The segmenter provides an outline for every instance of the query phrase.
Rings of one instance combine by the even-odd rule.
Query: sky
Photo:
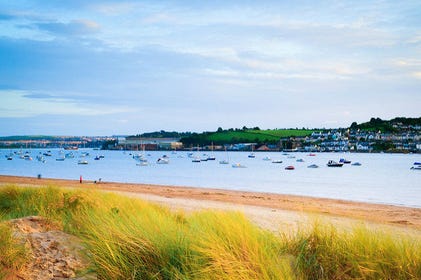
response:
[[[421,117],[421,1],[199,1],[88,1],[0,0],[0,135],[127,135],[160,130],[200,132],[232,127],[289,128],[322,128],[347,127],[354,121],[361,123],[375,117],[390,119],[398,116]]]

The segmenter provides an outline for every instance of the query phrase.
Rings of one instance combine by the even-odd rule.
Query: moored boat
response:
[[[354,166],[361,166],[362,164],[358,162],[355,162],[350,165]]]
[[[165,158],[166,157],[161,157],[160,159],[159,157],[156,163],[159,164],[167,164],[169,163],[169,159]]]
[[[231,166],[234,168],[245,168],[247,167],[239,163],[236,163]]]
[[[421,165],[417,165],[410,168],[412,170],[421,170]]]
[[[346,159],[342,158],[338,161],[340,162],[338,163],[349,164],[352,162]]]
[[[80,160],[79,159],[78,164],[83,165],[89,164],[88,163],[88,161],[86,160]]]
[[[273,160],[272,163],[279,164],[284,162],[281,160]]]
[[[293,166],[289,166],[285,167],[285,170],[293,170],[296,168]]]
[[[329,160],[327,164],[328,167],[342,167],[343,165],[343,163],[339,163],[332,160]]]
[[[320,167],[316,164],[312,164],[308,166],[306,167],[308,168],[316,168]]]
[[[196,163],[200,163],[201,161],[202,160],[198,157],[196,157],[192,159],[192,162]]]

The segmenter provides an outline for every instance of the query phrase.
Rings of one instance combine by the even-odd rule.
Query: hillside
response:
[[[416,127],[421,127],[421,118],[413,118],[397,117],[390,120],[383,120],[379,118],[371,118],[369,122],[358,124],[355,122],[351,124],[350,129],[359,129],[369,131],[373,131],[392,132],[390,133],[412,130]]]
[[[225,130],[219,129],[215,132],[194,133],[188,137],[184,137],[180,140],[185,146],[198,145],[209,145],[213,143],[216,145],[242,143],[249,143],[251,142],[259,144],[274,144],[279,142],[280,138],[289,137],[309,136],[314,130],[299,129],[279,129],[271,130],[249,129],[233,129]]]

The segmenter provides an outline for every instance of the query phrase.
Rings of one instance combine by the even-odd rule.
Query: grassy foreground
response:
[[[99,279],[421,279],[421,242],[419,238],[399,236],[392,233],[374,232],[362,226],[351,231],[341,231],[329,226],[316,223],[313,227],[292,235],[276,235],[258,228],[249,222],[241,213],[209,211],[202,211],[191,214],[180,212],[172,212],[166,208],[136,199],[131,199],[113,194],[82,190],[65,190],[51,187],[39,188],[22,188],[9,186],[0,188],[0,256],[0,279],[13,270],[18,270],[25,261],[25,250],[11,237],[11,233],[4,221],[9,219],[35,215],[47,217],[52,223],[60,222],[65,231],[80,237],[84,240],[88,253]]]

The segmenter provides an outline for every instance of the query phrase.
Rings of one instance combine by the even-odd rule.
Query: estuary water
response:
[[[421,170],[410,170],[414,162],[421,162],[421,154],[371,154],[349,153],[317,153],[313,156],[303,153],[259,152],[255,154],[255,158],[248,158],[249,152],[206,152],[210,156],[214,156],[217,160],[194,163],[187,152],[178,152],[146,151],[143,157],[148,160],[148,165],[142,166],[132,157],[142,152],[130,151],[101,151],[89,149],[80,149],[73,152],[74,158],[57,161],[71,151],[61,149],[51,149],[51,156],[44,156],[45,162],[37,160],[37,156],[47,152],[44,148],[29,150],[0,150],[0,175],[30,176],[35,177],[39,174],[44,178],[58,178],[78,180],[81,175],[85,180],[99,180],[111,182],[144,183],[163,185],[186,186],[300,195],[404,206],[421,208]],[[338,161],[341,157],[353,162],[360,162],[361,166],[346,164],[340,168],[326,167],[328,160]],[[157,164],[157,159],[165,154],[168,158],[169,164]],[[232,168],[233,163],[239,163],[247,168]],[[204,158],[203,152],[196,152],[193,156]],[[21,159],[26,152],[33,160]],[[296,170],[284,170],[288,165],[293,165]],[[230,164],[219,164],[219,160],[228,160]],[[86,160],[88,164],[78,164],[78,160]],[[307,168],[312,164],[317,164],[319,168]],[[8,154],[13,154],[13,160],[6,159]],[[93,160],[98,155],[104,156],[99,160]],[[272,163],[273,160],[279,160],[283,163]],[[304,162],[296,161],[300,159]]]

